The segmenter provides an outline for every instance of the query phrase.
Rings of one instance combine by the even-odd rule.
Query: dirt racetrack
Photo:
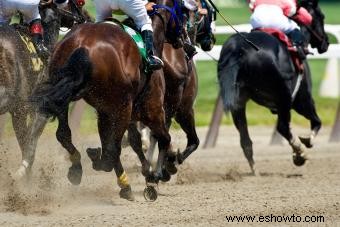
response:
[[[114,173],[95,172],[91,166],[90,161],[84,152],[86,148],[99,146],[98,135],[84,136],[78,140],[77,147],[81,149],[84,174],[81,186],[72,186],[65,177],[70,163],[65,160],[65,152],[60,147],[53,136],[43,136],[39,144],[33,171],[32,181],[29,185],[13,181],[9,175],[19,166],[21,154],[14,138],[5,138],[1,146],[0,165],[0,197],[0,226],[210,226],[232,226],[236,225],[267,226],[340,226],[340,144],[328,144],[329,129],[323,129],[316,139],[315,146],[309,153],[310,160],[302,167],[295,167],[292,162],[290,147],[286,144],[282,146],[268,146],[272,128],[265,127],[250,127],[250,132],[254,143],[255,159],[260,176],[249,176],[249,168],[239,145],[239,137],[233,126],[222,126],[216,148],[204,150],[200,147],[179,170],[178,175],[172,178],[170,182],[159,184],[159,195],[156,202],[146,202],[143,196],[144,180],[138,169],[136,156],[129,148],[125,148],[122,153],[123,164],[126,169],[137,201],[129,202],[119,198],[119,191]],[[284,222],[278,218],[276,222],[260,223],[258,219],[260,215],[271,215],[272,221],[274,216],[302,216],[302,222]],[[245,221],[241,223],[228,221],[225,216],[241,216],[248,215],[257,217],[254,223]],[[172,139],[177,146],[183,147],[186,142],[182,133],[172,131]],[[307,223],[303,221],[306,216],[324,216],[324,223]],[[202,145],[207,128],[198,129]],[[307,129],[299,128],[297,132],[307,132]]]

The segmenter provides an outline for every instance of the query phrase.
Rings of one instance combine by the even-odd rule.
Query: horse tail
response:
[[[237,82],[239,70],[240,66],[239,66],[241,59],[234,55],[236,54],[229,48],[223,48],[221,52],[220,59],[218,65],[218,76],[221,96],[223,101],[224,108],[226,111],[229,110],[236,109],[238,104],[237,100],[240,94],[240,90]]]
[[[38,109],[38,111],[50,117],[54,117],[58,116],[61,112],[65,110],[70,102],[80,99],[82,93],[85,89],[88,82],[90,81],[92,72],[92,65],[89,57],[88,50],[84,48],[77,48],[71,55],[64,66],[54,72],[50,73],[50,78],[35,90],[32,95],[30,99],[33,103]]]

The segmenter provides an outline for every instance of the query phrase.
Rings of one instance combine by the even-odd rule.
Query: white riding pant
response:
[[[254,29],[267,27],[268,28],[275,28],[282,31],[287,34],[288,33],[295,29],[299,29],[299,27],[296,22],[295,22],[284,15],[282,10],[280,7],[275,5],[270,5],[262,4],[258,6],[257,6],[254,11],[250,18],[250,21],[251,25]]]
[[[184,5],[188,10],[192,11],[196,11],[198,7],[198,5],[196,1],[197,0],[184,0]]]
[[[41,17],[40,16],[38,7],[40,0],[0,0],[0,23],[10,23],[10,21],[13,15],[18,11],[20,11],[23,15],[24,22],[29,23],[34,20],[36,19],[40,19]]]
[[[141,31],[146,30],[152,30],[152,22],[146,11],[145,5],[148,1],[138,0],[94,0],[96,11],[96,22],[102,21],[109,17],[112,17],[112,12],[118,10],[122,11],[128,16],[132,18],[136,24],[137,28],[141,30]]]

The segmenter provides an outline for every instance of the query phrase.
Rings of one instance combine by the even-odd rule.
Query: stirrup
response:
[[[184,44],[183,48],[189,59],[192,59],[194,55],[195,55],[199,52],[197,52],[195,47],[192,45],[188,43],[184,43]]]
[[[147,62],[149,70],[153,70],[152,71],[161,69],[164,65],[163,61],[159,58],[156,56],[152,55],[148,57],[147,58]]]

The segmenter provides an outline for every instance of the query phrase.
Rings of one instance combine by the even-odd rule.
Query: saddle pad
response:
[[[104,23],[106,23],[120,26],[133,40],[136,44],[143,59],[144,61],[146,58],[146,53],[145,44],[140,33],[132,28],[128,26],[121,23],[119,24],[115,22],[111,21],[104,21]]]
[[[42,60],[39,57],[32,41],[31,42],[31,38],[27,35],[21,32],[18,32],[18,33],[30,54],[31,63],[33,71],[35,72],[39,72],[43,69],[44,65]]]

